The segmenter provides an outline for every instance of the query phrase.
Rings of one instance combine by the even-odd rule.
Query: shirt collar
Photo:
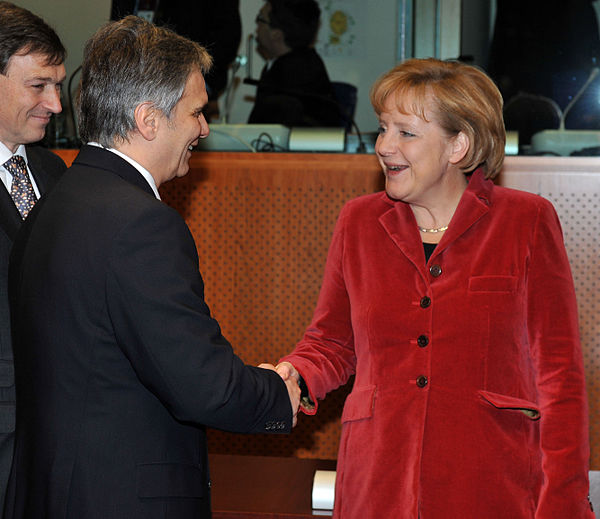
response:
[[[155,195],[158,200],[161,200],[155,181],[150,172],[133,159],[116,149],[112,148],[107,148],[96,142],[87,142],[88,145],[100,147],[117,155],[122,158],[134,167],[144,178],[147,181]]]
[[[0,142],[0,165],[2,165],[14,155],[19,155],[23,157],[26,163],[28,162],[25,145],[21,144],[14,153],[9,150],[4,143]]]

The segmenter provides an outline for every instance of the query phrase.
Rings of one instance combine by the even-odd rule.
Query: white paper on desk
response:
[[[336,471],[316,470],[313,482],[312,499],[312,508],[319,510],[333,510],[335,491]]]

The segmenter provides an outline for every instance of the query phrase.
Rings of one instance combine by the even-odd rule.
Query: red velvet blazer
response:
[[[472,177],[446,233],[427,263],[413,214],[407,204],[390,200],[383,192],[354,199],[342,209],[333,237],[320,296],[311,326],[288,358],[306,381],[315,402],[356,374],[354,385],[343,410],[334,518],[506,519],[594,518],[588,500],[588,414],[579,338],[575,294],[558,218],[550,202],[538,196],[497,186],[477,172]]]

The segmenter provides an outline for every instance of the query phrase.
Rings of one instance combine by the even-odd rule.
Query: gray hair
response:
[[[150,102],[168,118],[183,94],[188,76],[197,69],[204,75],[211,68],[212,60],[206,49],[194,42],[178,35],[169,29],[155,26],[136,16],[127,16],[121,20],[104,25],[85,44],[78,103],[80,134],[84,142],[95,141],[106,147],[113,147],[119,142],[127,141],[129,135],[136,127],[134,116],[135,108],[141,103]]]

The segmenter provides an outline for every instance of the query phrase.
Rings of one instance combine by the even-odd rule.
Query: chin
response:
[[[46,133],[45,130],[45,125],[43,128],[39,129],[36,131],[31,131],[24,141],[26,144],[39,142],[40,141],[44,138]]]
[[[179,169],[176,175],[178,177],[182,177],[186,175],[189,171],[189,165],[186,165],[186,167],[183,167]]]
[[[403,201],[407,196],[408,194],[406,190],[396,189],[392,187],[386,186],[385,189],[387,196],[395,200]]]

